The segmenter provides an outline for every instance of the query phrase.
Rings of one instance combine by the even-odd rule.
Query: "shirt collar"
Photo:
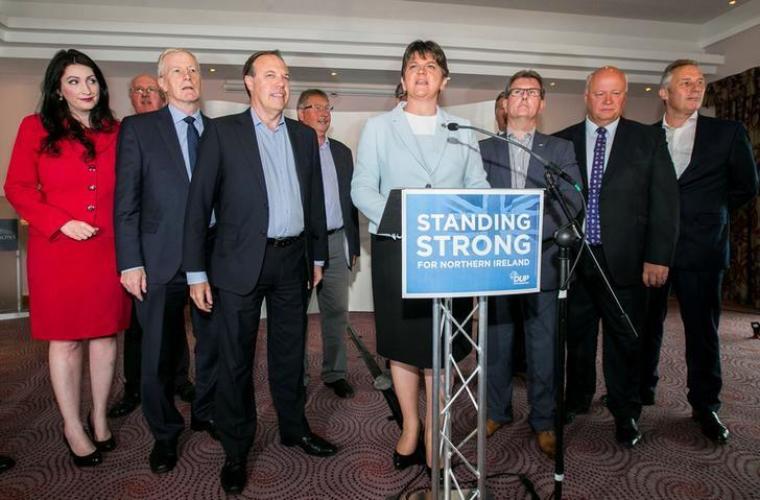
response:
[[[327,149],[329,149],[329,138],[327,137],[325,137],[325,139],[324,143],[319,146],[320,150]]]
[[[261,125],[266,126],[256,113],[253,107],[250,107],[250,110],[252,117],[255,128]],[[283,125],[285,124],[285,118],[284,113],[281,113],[279,122],[278,123],[278,129]]]
[[[201,114],[200,109],[197,109],[196,112],[191,115],[188,115],[171,104],[169,104],[168,108],[172,117],[173,122],[176,124],[184,120],[185,117],[189,116],[193,116],[197,121],[201,120]]]
[[[617,119],[603,127],[607,130],[607,138],[614,136],[615,132],[620,120],[619,116]],[[595,123],[587,116],[585,121],[586,125],[586,133],[596,134],[596,130],[600,127]]]
[[[674,127],[668,124],[666,120],[666,115],[664,115],[662,120],[663,128],[670,129],[676,129],[687,126],[691,125],[697,121],[698,117],[698,110],[691,114],[688,119],[679,127]]]
[[[518,141],[525,142],[531,140],[535,133],[535,128],[526,133],[522,138],[518,138],[518,137],[508,126],[505,135],[509,138],[513,138]]]

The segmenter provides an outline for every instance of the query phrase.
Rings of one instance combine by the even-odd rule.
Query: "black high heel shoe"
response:
[[[95,426],[94,426],[91,413],[88,413],[87,419],[93,443],[96,447],[97,451],[102,452],[110,452],[116,448],[116,442],[112,432],[111,437],[106,440],[98,441],[96,438]]]
[[[393,465],[396,470],[403,470],[411,466],[425,463],[425,449],[423,441],[421,439],[418,443],[417,447],[413,453],[408,455],[399,454],[394,448],[393,457]]]
[[[96,448],[93,452],[89,454],[84,456],[80,456],[74,453],[67,439],[64,434],[63,439],[66,446],[74,464],[78,467],[89,467],[99,465],[103,460],[101,452]]]

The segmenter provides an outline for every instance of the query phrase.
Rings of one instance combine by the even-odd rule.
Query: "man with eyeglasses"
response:
[[[599,321],[603,324],[603,367],[607,390],[607,405],[615,420],[617,442],[628,448],[634,447],[642,438],[637,424],[641,411],[639,392],[640,342],[646,299],[645,287],[660,287],[665,284],[673,258],[678,230],[678,186],[663,131],[622,117],[628,89],[627,77],[619,68],[604,66],[588,75],[584,97],[587,111],[586,120],[555,134],[573,142],[584,183],[587,208],[582,217],[591,254],[583,247],[569,296],[566,409],[570,421],[578,414],[588,412],[596,387],[595,361]],[[634,329],[630,326],[594,265],[592,257],[600,264]]]
[[[553,429],[555,405],[554,364],[558,278],[558,247],[553,243],[552,236],[557,229],[566,224],[559,202],[547,193],[544,204],[543,241],[541,277],[541,291],[536,294],[496,297],[489,298],[487,390],[488,403],[486,433],[489,437],[501,427],[513,421],[512,397],[513,352],[516,323],[522,318],[525,331],[525,345],[528,375],[527,379],[530,405],[529,423],[536,435],[539,449],[550,458],[554,458],[556,443]],[[512,76],[504,93],[506,117],[505,135],[508,139],[521,144],[538,155],[557,164],[580,183],[580,176],[572,144],[568,141],[542,134],[536,130],[538,119],[545,106],[545,91],[541,74],[531,70],[522,70]],[[544,167],[541,162],[519,147],[496,138],[490,138],[480,142],[480,149],[488,181],[492,188],[545,189]],[[573,214],[577,214],[582,206],[580,196],[571,186],[556,179]]]
[[[132,308],[132,320],[123,338],[123,356],[124,388],[122,397],[108,412],[109,418],[117,418],[125,416],[135,410],[140,403],[140,378],[142,331],[136,316],[136,308]],[[148,74],[139,74],[132,79],[129,88],[130,101],[136,114],[146,113],[159,110],[167,103],[155,77]],[[179,359],[175,381],[175,393],[184,401],[190,403],[194,399],[195,389],[188,377],[189,371],[189,350],[185,330],[184,317],[171,328],[184,332],[179,335]]]
[[[325,266],[322,281],[316,289],[320,312],[323,351],[322,356],[321,379],[339,398],[352,398],[355,392],[346,379],[346,333],[348,322],[348,297],[350,273],[360,252],[358,213],[351,200],[350,191],[353,172],[353,157],[350,149],[342,143],[334,139],[328,139],[327,134],[331,124],[331,106],[327,95],[320,89],[308,89],[301,93],[297,106],[298,120],[314,129],[318,139],[324,190],[329,253],[329,259]],[[308,364],[305,357],[305,368],[304,385],[308,385]]]
[[[721,403],[719,396],[722,385],[718,331],[721,309],[721,285],[724,271],[729,265],[729,211],[751,201],[758,192],[758,173],[747,132],[742,123],[707,117],[699,114],[706,88],[705,78],[696,61],[683,59],[672,62],[663,72],[659,94],[665,105],[664,118],[655,126],[664,130],[678,180],[680,199],[680,229],[674,262],[665,287],[650,290],[646,324],[643,332],[642,353],[641,397],[644,404],[654,404],[655,389],[658,379],[657,371],[669,290],[672,286],[678,300],[685,333],[688,397],[694,419],[708,438],[719,443],[726,443],[730,433],[717,416]]]
[[[154,76],[147,74],[139,74],[133,78],[130,83],[129,90],[130,100],[135,113],[140,114],[157,110],[165,105],[165,99]]]
[[[190,182],[194,174],[200,139],[209,121],[200,111],[201,87],[200,66],[195,56],[186,49],[171,48],[163,51],[158,60],[158,83],[167,97],[168,105],[157,111],[130,116],[123,120],[117,149],[115,206],[114,210],[117,263],[123,287],[136,299],[137,316],[143,329],[141,372],[142,411],[155,441],[148,458],[151,471],[157,474],[167,473],[175,467],[178,456],[177,443],[185,423],[173,400],[174,381],[184,329],[174,328],[184,321],[184,310],[188,302],[188,286],[200,277],[182,270],[183,226]],[[214,412],[217,350],[216,335],[211,315],[191,305],[190,312],[195,338],[195,372],[196,392],[191,408],[191,429],[215,437]],[[212,235],[208,228],[211,216],[206,219],[207,233]]]

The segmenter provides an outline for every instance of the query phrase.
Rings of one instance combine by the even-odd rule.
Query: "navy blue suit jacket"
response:
[[[544,208],[541,281],[541,290],[553,290],[559,287],[559,276],[558,247],[554,244],[553,237],[556,230],[568,223],[558,202],[546,191],[544,199]],[[494,137],[480,141],[480,149],[488,181],[492,188],[512,188],[509,149],[509,144]],[[564,170],[580,185],[581,177],[571,142],[536,132],[532,147],[533,152],[552,162]],[[525,188],[545,189],[544,166],[532,156],[529,163]],[[576,217],[583,207],[580,193],[558,178],[557,183],[565,197],[572,216]]]
[[[249,108],[242,113],[210,120],[201,140],[197,162],[190,187],[185,220],[183,264],[185,271],[207,271],[211,285],[241,295],[251,292],[258,282],[266,250],[269,210],[265,179],[252,116]],[[304,280],[311,279],[312,261],[326,261],[328,257],[327,234],[323,187],[317,137],[313,129],[289,118],[284,118],[294,155],[304,217],[304,234],[306,246],[304,265]],[[204,248],[212,207],[215,211],[217,232],[207,269]]]
[[[123,270],[143,266],[149,283],[165,284],[174,277],[181,268],[182,256],[183,226],[190,182],[172,117],[167,106],[157,111],[126,117],[122,122],[117,149],[114,219],[118,270]],[[204,135],[210,120],[203,115]]]

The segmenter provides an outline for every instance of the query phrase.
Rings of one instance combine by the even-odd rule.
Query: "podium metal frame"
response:
[[[439,451],[432,456],[431,494],[433,499],[451,499],[453,493],[457,499],[486,499],[486,409],[487,325],[488,301],[486,296],[475,297],[477,303],[461,324],[454,316],[452,298],[433,298],[433,346],[432,417],[432,449]],[[477,414],[477,426],[458,441],[451,430],[454,406],[459,404],[471,404]],[[452,343],[461,335],[471,343],[477,355],[477,367],[467,374],[452,357]],[[463,478],[451,468],[453,457],[458,458],[464,473],[468,473],[476,478],[477,484],[474,488],[462,488]],[[464,327],[477,313],[478,322],[478,340],[476,344]],[[477,449],[474,461],[466,453],[466,449],[474,441]],[[439,473],[443,474],[443,489],[439,483]],[[443,392],[440,384],[443,370]],[[459,384],[455,387],[453,383],[455,377]],[[424,498],[430,498],[429,494],[423,493]],[[439,471],[441,458],[443,462]],[[441,364],[441,353],[444,359]]]

